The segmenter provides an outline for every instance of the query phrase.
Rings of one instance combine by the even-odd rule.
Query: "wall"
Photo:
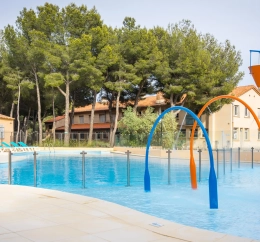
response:
[[[238,128],[239,132],[238,133],[238,139],[233,141],[233,147],[242,147],[247,148],[256,147],[260,147],[260,141],[258,138],[258,127],[255,120],[251,114],[250,112],[248,117],[245,117],[245,109],[244,105],[237,101],[233,101],[233,105],[238,105],[239,107],[239,116],[235,117],[234,116],[234,121],[233,126],[237,128]],[[257,93],[252,89],[239,97],[244,101],[252,108],[254,112],[258,115],[258,107],[260,110],[260,97],[258,93]],[[249,129],[249,138],[245,140],[245,129]]]
[[[13,119],[9,119],[1,118],[0,116],[0,125],[3,125],[4,127],[4,137],[3,139],[1,135],[0,134],[1,140],[0,138],[0,142],[6,142],[8,143],[14,139],[12,137],[14,133],[14,128]]]

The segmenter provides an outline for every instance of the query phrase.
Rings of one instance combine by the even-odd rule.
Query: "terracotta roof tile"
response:
[[[81,129],[88,130],[90,128],[90,124],[73,124],[71,129],[74,130],[83,130]],[[110,127],[110,123],[95,123],[97,124],[93,124],[93,129],[109,129]],[[64,126],[60,127],[55,130],[64,130]]]
[[[3,119],[14,120],[14,118],[4,115],[0,114],[0,118]]]
[[[109,108],[108,103],[103,103],[97,102],[95,106],[95,111],[102,111],[109,110]],[[79,107],[75,108],[74,112],[76,113],[90,111],[92,110],[92,104],[88,105],[87,105],[83,107]],[[125,105],[124,104],[120,104],[121,109],[122,108],[125,108]],[[112,106],[115,107],[115,104]]]
[[[63,116],[59,116],[55,117],[55,123],[56,122],[60,120],[65,118],[65,115],[61,115]],[[45,121],[43,122],[45,123],[52,123],[54,120],[53,118]]]
[[[92,104],[82,107],[79,107],[75,108],[74,112],[76,113],[81,112],[91,111],[92,109]],[[95,111],[102,110],[108,110],[108,104],[104,104],[97,102],[95,107]]]
[[[233,95],[234,96],[239,97],[245,93],[252,89],[256,91],[256,94],[257,92],[259,96],[260,95],[260,91],[253,85],[249,85],[245,86],[241,86],[237,87],[230,93],[229,94],[229,95]]]

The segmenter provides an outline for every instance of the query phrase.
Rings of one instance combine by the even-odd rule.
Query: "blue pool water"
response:
[[[82,158],[80,154],[65,155],[57,154],[38,154],[37,159],[37,187],[53,189],[99,198],[116,203],[162,218],[186,225],[254,239],[260,239],[260,164],[255,164],[252,170],[251,165],[243,162],[238,170],[237,163],[233,163],[233,169],[231,173],[229,164],[227,161],[225,176],[222,171],[223,164],[220,164],[218,184],[219,209],[215,210],[209,209],[208,179],[209,167],[207,163],[202,165],[201,181],[198,185],[198,189],[193,191],[190,187],[189,168],[189,160],[171,159],[171,185],[168,185],[168,165],[166,159],[149,158],[149,167],[151,179],[151,192],[145,193],[143,187],[144,165],[144,157],[131,156],[130,187],[126,187],[127,181],[127,173],[126,156],[116,154],[89,152],[86,156],[86,189],[82,189]],[[34,182],[33,171],[33,154],[28,154],[19,161],[12,163],[12,184],[32,186]],[[8,183],[7,163],[1,163],[0,168],[0,184]]]

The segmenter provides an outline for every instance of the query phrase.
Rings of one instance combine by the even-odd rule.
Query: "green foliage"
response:
[[[158,117],[156,113],[153,113],[153,108],[148,107],[144,112],[144,113],[139,116],[135,113],[131,107],[128,107],[124,112],[124,116],[119,122],[118,127],[122,137],[120,137],[121,141],[126,145],[133,146],[144,146],[147,142],[148,136],[155,121]],[[167,113],[163,118],[156,128],[153,139],[152,144],[154,145],[161,146],[164,148],[172,148],[174,141],[174,134],[176,130],[177,124],[174,117],[171,113]]]
[[[189,20],[184,20],[167,28],[157,27],[150,29],[140,27],[132,17],[126,17],[121,28],[114,28],[106,26],[95,8],[89,9],[84,5],[78,6],[72,3],[62,8],[54,4],[46,3],[42,6],[38,6],[36,11],[24,8],[20,13],[16,22],[17,28],[9,25],[0,33],[0,96],[1,108],[7,115],[16,94],[20,82],[22,103],[37,117],[40,124],[42,114],[47,115],[53,114],[50,107],[50,87],[55,88],[60,91],[60,95],[56,94],[59,114],[65,110],[66,118],[69,114],[69,97],[76,104],[88,103],[94,99],[94,93],[104,91],[111,104],[120,98],[121,102],[133,101],[134,111],[141,96],[163,90],[165,97],[170,99],[171,105],[176,105],[183,95],[186,95],[185,105],[194,111],[199,109],[210,99],[216,96],[230,93],[243,77],[243,73],[238,72],[242,62],[240,53],[228,40],[220,44],[212,35],[199,33]],[[131,137],[133,143],[144,143],[155,119],[156,115],[149,108],[141,117],[134,116],[132,111],[127,111],[119,127],[124,137]],[[154,141],[165,147],[170,147],[173,142],[171,133],[175,130],[174,118],[167,114],[162,122],[162,137],[160,130],[156,129]],[[220,109],[227,100],[220,100],[210,105],[212,113]],[[21,107],[21,115],[25,117],[28,111]],[[62,95],[66,97],[67,102],[63,105],[64,99]],[[68,131],[68,120],[65,127]],[[37,96],[37,106],[35,101]]]

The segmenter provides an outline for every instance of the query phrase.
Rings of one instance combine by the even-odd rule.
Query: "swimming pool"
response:
[[[38,154],[37,159],[37,187],[53,189],[95,197],[116,203],[159,217],[183,224],[224,233],[255,239],[260,239],[260,185],[260,168],[257,163],[252,170],[250,164],[242,163],[239,170],[234,162],[232,174],[228,168],[230,164],[227,164],[225,176],[220,170],[218,182],[219,209],[215,210],[209,209],[208,188],[208,179],[209,167],[207,163],[202,166],[202,178],[197,190],[192,190],[190,186],[189,169],[189,161],[171,159],[171,185],[167,185],[168,181],[167,159],[150,158],[149,168],[151,177],[151,192],[145,193],[143,187],[144,165],[144,157],[131,156],[130,187],[126,187],[127,181],[127,175],[126,156],[117,154],[89,152],[86,156],[86,189],[82,189],[82,158],[80,154],[65,155],[57,154]],[[34,182],[33,173],[33,157],[31,153],[20,160],[12,163],[12,176],[13,184],[32,186]],[[0,183],[4,184],[8,183],[7,170],[7,164],[3,162],[0,166]]]

